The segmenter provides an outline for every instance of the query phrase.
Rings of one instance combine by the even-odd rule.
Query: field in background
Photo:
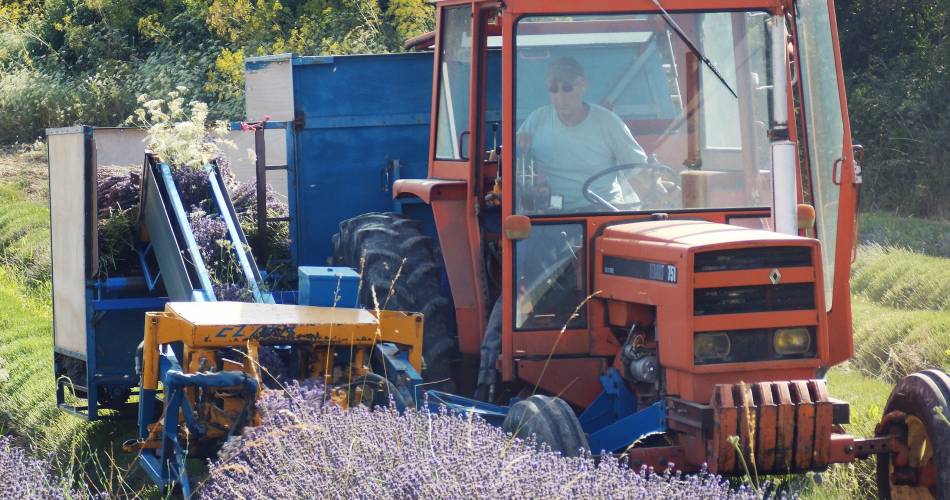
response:
[[[109,458],[91,451],[101,449],[113,450],[114,457],[123,457],[116,446],[134,431],[129,423],[116,430],[113,423],[91,424],[57,410],[53,397],[49,241],[45,149],[42,145],[0,155],[0,368],[0,429],[14,433],[37,454],[55,453],[60,470],[81,477],[87,473],[108,484],[102,487],[113,491],[138,487],[124,484],[121,474],[109,480],[109,468]],[[950,256],[950,223],[896,217],[888,214],[865,214],[861,216],[862,241],[878,244],[862,246],[853,274],[856,359],[828,373],[831,395],[850,402],[852,422],[846,429],[857,436],[871,436],[895,379],[928,365],[950,369],[950,260],[939,256]],[[838,466],[811,480],[814,484],[805,490],[805,498],[865,498],[874,494],[873,459],[852,465]],[[82,472],[74,468],[76,463],[87,463],[96,456],[100,464]],[[879,246],[883,244],[919,249],[924,252]]]
[[[882,212],[862,213],[859,219],[859,231],[860,239],[864,244],[872,243],[884,246],[892,246],[906,248],[924,254],[950,258],[950,222],[901,216]]]
[[[937,255],[947,255],[940,245],[950,243],[950,223],[909,219],[883,214],[870,214],[862,217],[862,229],[870,225],[876,232],[861,237],[868,243],[859,249],[858,258],[852,269],[853,317],[855,353],[853,359],[843,367],[833,369],[828,373],[829,389],[833,396],[851,403],[851,423],[845,430],[857,436],[872,436],[894,383],[907,374],[933,367],[950,372],[950,259]],[[871,459],[853,464],[836,466],[822,476],[822,483],[808,490],[806,497],[825,499],[850,498],[868,498],[876,496],[875,460]],[[921,248],[932,255],[915,252],[908,248]],[[881,238],[869,241],[869,236]],[[881,246],[885,243],[896,246]]]

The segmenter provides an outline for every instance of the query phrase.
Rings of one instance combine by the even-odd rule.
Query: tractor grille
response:
[[[803,284],[743,286],[694,290],[694,312],[696,316],[761,312],[801,310],[815,309],[814,283]]]
[[[764,268],[806,267],[812,265],[811,249],[807,247],[775,247],[769,248],[758,247],[754,248],[706,252],[695,256],[695,272],[707,272],[741,270]]]

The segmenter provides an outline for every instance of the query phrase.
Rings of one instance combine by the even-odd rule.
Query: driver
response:
[[[581,186],[594,174],[612,166],[647,163],[647,156],[621,118],[606,108],[583,101],[588,85],[582,66],[572,57],[562,57],[552,62],[547,72],[546,85],[551,104],[534,110],[518,129],[517,144],[520,157],[530,157],[532,172],[542,175],[551,192],[551,208],[572,209],[590,206],[591,202],[584,199]],[[593,192],[611,202],[637,203],[641,201],[631,190],[616,182],[617,176],[606,175],[590,186]]]

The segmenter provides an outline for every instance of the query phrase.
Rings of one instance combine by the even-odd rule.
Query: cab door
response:
[[[505,139],[503,154],[502,253],[503,258],[502,291],[504,306],[502,324],[502,374],[504,380],[521,379],[555,393],[575,391],[586,381],[563,380],[558,372],[568,368],[576,375],[584,372],[596,385],[601,361],[589,358],[590,334],[588,329],[587,230],[588,218],[585,214],[553,210],[548,212],[532,202],[542,199],[543,188],[535,183],[535,174],[516,138],[516,132],[532,108],[528,103],[548,101],[544,71],[537,71],[554,60],[553,51],[537,43],[550,43],[551,38],[538,33],[539,17],[520,17],[509,9],[502,12],[502,127]],[[509,221],[530,219],[531,228],[528,237],[511,238]],[[544,197],[546,203],[553,203],[554,196]],[[566,29],[562,24],[547,22],[561,29]],[[566,393],[561,396],[571,402],[571,394]]]
[[[812,199],[816,212],[816,234],[822,246],[824,289],[831,336],[831,363],[842,362],[851,356],[852,351],[849,273],[856,233],[857,189],[860,182],[860,170],[854,159],[833,0],[800,0],[795,3],[795,24],[801,103],[798,114],[805,133]]]

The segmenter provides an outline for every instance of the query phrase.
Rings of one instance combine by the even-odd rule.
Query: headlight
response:
[[[784,356],[808,353],[811,347],[811,335],[808,328],[783,328],[774,330],[773,341],[774,353]]]
[[[713,333],[701,333],[694,336],[694,357],[697,362],[708,360],[724,359],[730,354],[731,348],[731,341],[728,334],[724,332],[717,332]]]

